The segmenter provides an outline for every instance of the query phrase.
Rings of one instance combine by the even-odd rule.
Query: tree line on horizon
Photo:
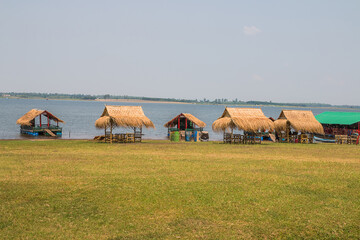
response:
[[[138,100],[151,101],[182,102],[186,103],[209,104],[234,105],[263,105],[280,106],[307,107],[335,107],[360,108],[360,106],[344,105],[335,105],[320,103],[280,103],[269,101],[241,101],[236,98],[232,100],[224,98],[219,98],[212,100],[204,98],[202,99],[186,99],[166,98],[130,96],[126,95],[112,95],[108,94],[100,95],[78,94],[49,93],[29,93],[25,92],[21,93],[13,92],[5,92],[0,94],[2,98],[20,98],[29,99],[33,98],[48,99],[65,99],[78,100],[115,99],[123,99]]]

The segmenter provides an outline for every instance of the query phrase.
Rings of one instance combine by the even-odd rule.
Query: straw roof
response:
[[[100,118],[96,120],[95,125],[98,128],[106,128],[111,126],[116,127],[135,127],[139,128],[144,126],[147,128],[155,128],[154,124],[150,119],[146,117],[141,106],[116,106],[106,105],[104,110]]]
[[[42,114],[43,115],[47,117],[49,117],[49,119],[63,123],[65,122],[49,112],[45,110],[32,109],[21,117],[21,118],[18,119],[16,123],[20,125],[24,125],[31,126],[32,124],[31,122],[38,116]]]
[[[290,125],[290,126],[294,129],[299,132],[307,133],[311,133],[324,134],[324,131],[322,126],[316,119],[312,112],[313,111],[299,110],[283,110],[280,115],[278,119],[274,122],[276,131],[286,131],[286,125],[288,121]]]
[[[164,127],[170,127],[178,122],[175,121],[178,119],[178,118],[183,116],[184,117],[192,122],[196,125],[202,128],[206,127],[206,124],[202,121],[197,118],[191,114],[187,113],[181,113],[171,120],[164,125]]]
[[[237,129],[246,131],[251,132],[256,132],[260,130],[263,131],[270,130],[274,129],[274,124],[270,119],[266,117],[260,108],[230,108],[226,107],[221,117],[214,121],[212,128],[215,131],[224,131],[227,129]]]

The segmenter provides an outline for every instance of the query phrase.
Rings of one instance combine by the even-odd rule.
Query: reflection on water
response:
[[[63,126],[63,134],[62,138],[69,139],[90,139],[97,135],[103,134],[103,130],[96,129],[94,123],[102,113],[105,103],[93,101],[71,101],[49,100],[17,99],[0,99],[0,139],[8,139],[29,138],[29,136],[21,136],[19,133],[19,127],[15,121],[32,108],[47,110],[66,122]],[[131,103],[105,102],[109,105],[117,105],[142,106],[146,116],[150,118],[155,125],[156,129],[144,129],[145,139],[165,139],[167,135],[167,128],[163,127],[164,124],[180,113],[191,113],[207,124],[204,130],[209,132],[210,136],[210,140],[218,140],[222,138],[221,134],[214,133],[211,129],[211,125],[217,118],[221,116],[225,106],[219,105],[174,104],[156,103]],[[279,115],[282,109],[281,107],[261,107],[265,115],[276,119]],[[293,109],[312,110],[315,116],[324,111],[352,111],[350,110],[342,110],[331,108],[286,108]],[[119,129],[115,132],[126,132],[126,129]]]

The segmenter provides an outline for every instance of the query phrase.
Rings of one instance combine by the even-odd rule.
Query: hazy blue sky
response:
[[[12,91],[131,95],[156,97],[195,98],[223,98],[245,100],[268,100],[286,102],[316,102],[360,105],[360,1],[322,1],[318,0],[302,1],[223,1],[195,0],[168,1],[106,0],[32,1],[0,0],[0,92]]]

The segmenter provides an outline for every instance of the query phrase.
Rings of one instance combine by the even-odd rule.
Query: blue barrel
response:
[[[197,131],[194,131],[194,142],[197,142],[197,133],[198,135]]]
[[[186,131],[185,134],[185,141],[190,141],[191,136],[191,132],[190,131]]]

